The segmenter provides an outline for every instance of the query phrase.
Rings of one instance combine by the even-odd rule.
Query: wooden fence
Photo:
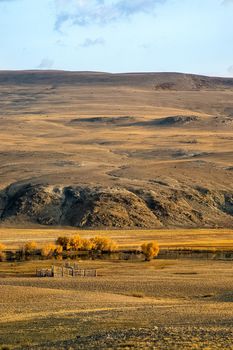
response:
[[[97,270],[95,269],[83,269],[79,268],[75,263],[73,266],[66,264],[62,266],[57,266],[53,265],[51,268],[37,269],[36,272],[36,276],[39,277],[97,277]]]

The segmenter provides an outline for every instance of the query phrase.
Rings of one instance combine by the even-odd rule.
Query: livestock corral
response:
[[[95,269],[84,269],[80,268],[75,262],[72,266],[70,263],[65,263],[64,265],[60,266],[52,265],[51,268],[48,268],[36,269],[36,276],[39,277],[97,277],[97,270]]]

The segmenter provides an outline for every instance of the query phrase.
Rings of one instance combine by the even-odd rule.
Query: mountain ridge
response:
[[[193,74],[170,72],[142,72],[120,73],[95,72],[75,71],[45,70],[46,71],[36,70],[23,70],[21,71],[0,71],[0,85],[9,84],[66,84],[98,84],[102,85],[107,84],[121,84],[130,86],[135,84],[148,86],[152,84],[155,89],[173,90],[171,89],[180,90],[221,89],[229,89],[233,88],[233,78],[208,76]]]
[[[86,186],[70,186],[35,184],[25,182],[13,184],[0,192],[0,222],[5,223],[13,222],[17,224],[33,224],[63,226],[70,226],[84,228],[138,228],[187,227],[233,227],[233,191],[214,191],[203,187],[176,189],[169,187],[164,190],[163,185],[159,184],[157,191],[130,187],[126,188],[120,187]]]

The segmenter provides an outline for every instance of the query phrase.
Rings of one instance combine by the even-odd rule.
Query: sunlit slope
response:
[[[131,227],[143,223],[141,227],[160,227],[165,225],[206,226],[232,226],[232,199],[233,187],[232,182],[233,160],[233,79],[204,77],[184,74],[170,73],[113,74],[89,72],[54,72],[0,72],[0,136],[1,140],[0,157],[0,187],[4,189],[14,183],[13,189],[17,188],[16,197],[21,199],[17,202],[12,191],[5,190],[1,196],[0,209],[3,220],[15,220],[15,215],[10,214],[17,213],[19,220],[29,219],[19,202],[34,200],[30,197],[22,199],[28,192],[17,191],[26,184],[60,187],[62,197],[65,188],[72,186],[81,188],[90,193],[104,193],[105,201],[90,201],[86,206],[85,216],[91,215],[90,227],[97,225],[92,213],[97,208],[112,208],[104,220],[100,210],[98,220],[100,226]],[[127,193],[139,203],[147,217],[146,223],[139,216],[136,220],[129,216],[124,197]],[[114,193],[116,189],[124,194],[119,203],[115,204]],[[45,205],[39,212],[48,210]],[[33,222],[39,220],[35,215]],[[64,224],[73,224],[68,220]]]

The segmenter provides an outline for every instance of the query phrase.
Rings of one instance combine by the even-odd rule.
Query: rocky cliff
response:
[[[91,187],[38,185],[28,183],[24,184],[13,184],[0,193],[0,221],[23,224],[34,223],[45,225],[65,225],[77,227],[86,227],[99,228],[103,227],[128,228],[151,228],[177,226],[181,227],[228,226],[233,226],[233,193],[227,193],[223,191],[211,191],[205,188],[196,188],[184,190],[176,190],[169,188],[165,191],[158,191],[130,188]]]

